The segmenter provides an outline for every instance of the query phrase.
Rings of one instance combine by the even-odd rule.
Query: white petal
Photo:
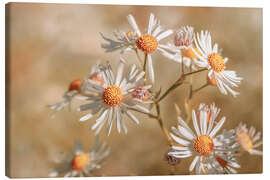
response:
[[[192,140],[196,137],[194,135],[190,133],[187,129],[180,126],[178,126],[178,130],[179,130],[182,136],[189,140]]]
[[[82,122],[87,120],[91,118],[92,117],[94,116],[90,113],[89,113],[84,116],[80,118],[81,123]]]
[[[192,170],[193,172],[193,170],[199,159],[199,156],[196,156],[193,160],[189,168],[190,173]]]
[[[115,82],[115,85],[118,86],[120,85],[120,82],[122,78],[124,68],[124,64],[121,60],[118,66],[117,74]]]
[[[220,129],[224,123],[226,119],[224,116],[213,129],[209,135],[210,137],[214,137],[215,135]]]
[[[197,120],[196,114],[194,110],[192,110],[192,115],[193,125],[197,134],[197,136],[201,135],[198,125]]]
[[[137,118],[129,111],[126,111],[127,116],[137,124],[139,124],[139,122]]]
[[[108,120],[107,133],[106,132],[107,136],[109,136],[111,131],[114,117],[114,108],[111,108],[109,114]]]
[[[160,34],[155,38],[159,41],[165,38],[173,33],[173,31],[172,30],[168,30]]]
[[[149,22],[147,33],[147,34],[151,34],[154,24],[154,14],[152,13],[150,13]]]
[[[181,125],[185,128],[187,129],[185,130],[188,130],[195,138],[195,135],[191,129],[189,127],[184,121],[181,117],[178,117],[178,121],[180,124]]]
[[[181,151],[190,150],[189,147],[182,147],[176,146],[172,146],[172,149],[175,150]]]
[[[136,33],[136,35],[137,33],[140,38],[141,34],[141,33],[133,16],[132,15],[128,15],[127,18],[127,19],[129,23],[132,27],[133,29]]]
[[[152,58],[151,55],[148,54],[147,65],[149,76],[151,82],[154,83],[154,78],[155,80],[154,74],[154,70],[152,62]]]
[[[190,142],[182,139],[178,137],[171,133],[170,132],[171,137],[178,143],[182,145],[187,146],[191,143]]]
[[[97,128],[96,127],[100,125],[102,122],[106,120],[106,118],[105,118],[109,110],[110,109],[104,109],[100,116],[96,121],[97,122],[93,125],[92,125],[91,129],[93,130]]]
[[[116,124],[117,122],[116,126],[117,124],[117,130],[119,134],[121,131],[121,119],[120,115],[121,117],[120,110],[117,106],[116,111]]]

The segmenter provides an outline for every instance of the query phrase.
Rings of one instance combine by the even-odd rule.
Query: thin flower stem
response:
[[[186,77],[193,74],[201,72],[207,70],[206,68],[202,69],[201,69],[197,71],[189,72],[191,73],[182,74],[180,78],[168,89],[167,90],[157,101],[158,102],[159,102],[165,98],[171,91],[175,89],[179,86],[182,85]]]
[[[148,58],[148,54],[146,52],[144,59],[143,69],[144,73],[146,70],[146,66]]]
[[[204,68],[202,69],[188,73],[187,73],[183,75],[187,76],[200,72],[207,70],[207,68]]]
[[[162,117],[161,119],[160,107],[159,103],[155,103],[155,105],[157,113],[157,118],[155,119],[157,119],[162,130],[168,140],[168,142],[171,146],[173,143],[173,142],[168,130],[164,125],[163,122]]]
[[[198,88],[192,91],[193,95],[194,94],[204,88],[208,86],[210,84],[206,83],[205,84]]]
[[[185,80],[185,76],[183,74],[169,89],[168,88],[166,92],[164,92],[164,94],[156,101],[159,102],[162,100],[172,91],[182,84],[183,84],[184,80]]]
[[[188,99],[185,99],[185,109],[187,117],[186,118],[186,122],[188,125],[192,117],[191,110],[191,106],[190,102],[192,98],[193,94],[193,83],[192,79],[193,75],[192,73],[189,80],[190,87],[189,85],[189,92]],[[192,64],[190,67],[190,72],[192,72]]]
[[[130,107],[127,109],[134,111],[147,115],[151,118],[153,118],[157,119],[159,117],[155,115],[150,113],[144,112],[134,108],[130,108]]]

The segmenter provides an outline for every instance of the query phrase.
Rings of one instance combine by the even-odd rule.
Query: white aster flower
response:
[[[154,14],[151,13],[150,15],[148,28],[146,32],[142,34],[133,16],[128,14],[127,19],[129,23],[132,27],[136,36],[138,36],[136,43],[137,48],[147,55],[148,57],[147,63],[147,67],[149,75],[149,77],[152,83],[154,83],[154,71],[153,67],[151,54],[157,50],[161,52],[162,54],[167,53],[165,49],[170,49],[166,46],[168,45],[163,45],[159,43],[159,41],[167,37],[173,33],[173,31],[169,29],[170,30],[163,31],[163,27],[161,26],[159,20],[155,19]]]
[[[255,149],[256,148],[262,145],[262,141],[258,141],[260,140],[261,132],[256,132],[255,128],[252,125],[249,130],[247,129],[246,124],[244,124],[240,123],[236,129],[237,139],[238,142],[242,150],[246,151],[252,155],[262,155],[262,151]]]
[[[91,80],[87,81],[91,84],[92,89],[90,91],[97,94],[95,97],[87,97],[84,99],[92,101],[91,103],[82,105],[80,106],[79,111],[91,110],[91,112],[82,117],[79,121],[84,121],[89,119],[100,112],[99,116],[95,123],[92,127],[92,130],[96,129],[96,134],[98,134],[106,122],[108,122],[107,131],[107,135],[109,135],[111,131],[112,125],[115,118],[116,120],[116,126],[119,133],[123,129],[126,134],[127,130],[123,117],[123,113],[124,114],[137,124],[139,123],[138,119],[135,117],[131,111],[131,108],[143,112],[149,112],[149,110],[138,104],[147,103],[151,103],[148,96],[147,89],[151,88],[151,86],[141,86],[144,81],[143,77],[145,73],[137,69],[136,65],[132,65],[130,72],[123,78],[124,68],[124,62],[122,58],[119,64],[116,77],[114,75],[110,65],[104,66],[100,68],[104,77],[104,84],[102,85],[98,84]]]
[[[87,80],[75,79],[77,80],[72,81],[69,86],[67,91],[65,92],[63,96],[63,100],[55,104],[49,106],[50,109],[54,110],[53,117],[57,111],[58,112],[62,110],[66,107],[69,106],[70,108],[70,104],[73,99],[76,95],[95,95],[90,93],[88,89],[92,87],[89,85]],[[103,78],[98,68],[100,65],[101,64],[97,63],[91,68],[91,70],[89,74],[88,79],[90,79],[96,82],[97,83],[102,85],[104,82]]]
[[[214,122],[213,115],[208,125],[207,121],[209,115],[207,111],[200,111],[199,116],[199,121],[200,126],[198,125],[196,112],[193,109],[192,114],[193,125],[196,133],[193,132],[183,120],[181,117],[177,117],[180,124],[178,128],[172,127],[172,131],[177,135],[171,133],[171,137],[180,145],[178,146],[172,146],[172,148],[175,152],[171,152],[168,154],[178,158],[187,158],[193,156],[195,156],[188,170],[193,172],[194,166],[196,174],[200,174],[202,172],[206,173],[206,168],[207,164],[206,163],[209,158],[213,158],[216,151],[220,151],[227,152],[229,149],[222,148],[222,144],[217,142],[215,136],[220,129],[224,123],[226,118],[222,117],[220,121],[216,124],[213,129]]]
[[[100,33],[102,37],[106,42],[101,44],[101,47],[105,49],[105,52],[111,52],[115,51],[120,50],[120,53],[123,54],[127,51],[129,51],[136,48],[136,34],[131,31],[128,32],[116,31],[114,33],[113,31],[114,39],[109,39],[111,38],[106,37],[101,33]]]
[[[49,177],[56,177],[60,176],[69,177],[83,176],[87,176],[94,170],[101,167],[100,166],[105,157],[109,156],[110,150],[106,143],[101,143],[98,138],[96,138],[95,143],[91,150],[88,152],[83,151],[82,145],[79,142],[75,141],[74,146],[71,152],[71,154],[64,154],[64,157],[56,161],[56,163],[60,165],[53,172],[49,174]]]
[[[197,50],[194,48],[192,48],[193,52],[198,58],[198,59],[194,61],[199,67],[206,68],[210,71],[208,73],[208,77],[213,83],[210,84],[218,85],[217,86],[222,94],[223,92],[226,96],[228,91],[230,93],[234,96],[238,95],[239,93],[233,90],[232,88],[238,87],[238,85],[242,79],[241,77],[237,77],[236,73],[237,72],[233,71],[226,70],[226,64],[228,60],[228,58],[224,58],[219,54],[221,54],[218,48],[218,44],[215,43],[213,47],[212,46],[212,42],[210,33],[207,31],[201,31],[201,34],[197,33],[197,37],[194,39]]]

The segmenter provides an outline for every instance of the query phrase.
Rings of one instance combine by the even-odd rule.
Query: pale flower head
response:
[[[74,145],[70,154],[62,154],[65,156],[55,161],[58,165],[58,166],[54,171],[49,174],[49,177],[57,177],[62,176],[66,177],[87,176],[91,175],[92,171],[101,167],[100,165],[109,154],[110,150],[106,143],[103,143],[98,140],[100,139],[96,137],[94,145],[90,151],[84,151],[82,145],[77,141],[75,141]]]
[[[262,155],[262,151],[255,149],[262,145],[262,141],[260,140],[261,136],[261,132],[256,132],[255,128],[252,125],[249,130],[247,129],[246,124],[244,124],[240,123],[236,129],[237,138],[237,142],[238,142],[242,150],[247,152],[251,154],[252,155]]]

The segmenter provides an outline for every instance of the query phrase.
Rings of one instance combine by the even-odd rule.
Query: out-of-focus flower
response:
[[[110,150],[106,143],[101,143],[98,138],[95,138],[95,143],[91,150],[88,152],[83,151],[82,145],[77,141],[75,141],[74,146],[71,152],[71,154],[64,154],[64,157],[56,161],[59,166],[53,172],[49,174],[49,177],[55,177],[62,176],[67,177],[84,176],[88,176],[95,169],[100,168],[100,164],[103,162],[104,158],[108,156],[110,151]]]
[[[100,33],[102,37],[106,42],[101,44],[101,47],[105,49],[105,52],[111,52],[115,51],[120,50],[120,53],[123,54],[127,51],[129,51],[136,48],[136,40],[137,38],[135,33],[132,32],[134,31],[125,32],[119,31],[115,31],[114,33],[113,31],[114,39],[109,39],[111,38],[106,37],[101,33]]]
[[[195,40],[195,44],[197,49],[193,48],[192,49],[194,54],[198,57],[196,61],[194,58],[194,62],[200,67],[209,69],[208,76],[209,80],[212,80],[209,82],[215,82],[210,84],[215,85],[219,88],[219,89],[221,93],[227,95],[227,91],[233,95],[234,96],[238,95],[239,93],[233,90],[232,88],[238,87],[242,79],[241,77],[237,77],[236,73],[237,72],[233,71],[226,70],[226,64],[228,60],[228,58],[224,58],[219,54],[221,54],[218,48],[218,44],[215,43],[213,47],[212,46],[212,42],[210,33],[207,31],[201,31],[201,34],[197,33],[197,37],[193,40]]]
[[[255,149],[256,148],[262,145],[262,141],[259,141],[261,136],[261,132],[256,132],[255,128],[252,125],[249,130],[247,129],[246,124],[244,124],[240,123],[236,129],[237,139],[238,142],[242,150],[246,151],[251,154],[254,155],[262,155],[262,151]]]
[[[231,149],[223,148],[222,144],[217,142],[215,137],[217,133],[220,129],[224,123],[226,118],[224,117],[216,124],[213,129],[214,122],[214,118],[211,118],[209,125],[207,124],[208,118],[208,112],[201,110],[199,114],[199,120],[200,126],[198,125],[196,112],[193,109],[192,116],[193,124],[196,134],[191,130],[181,117],[177,117],[180,124],[178,128],[172,127],[172,130],[177,136],[171,133],[171,137],[180,145],[178,146],[172,146],[172,149],[176,151],[169,152],[169,154],[177,158],[185,158],[195,156],[188,170],[192,172],[195,166],[195,174],[206,173],[206,169],[207,163],[209,158],[213,158],[218,148],[218,152],[227,152]]]
[[[69,86],[67,91],[65,92],[63,96],[63,100],[55,104],[51,105],[49,105],[49,108],[55,111],[55,113],[60,111],[64,109],[65,107],[70,105],[71,102],[76,95],[92,95],[92,96],[96,95],[91,92],[89,92],[89,89],[91,89],[91,85],[90,87],[87,80],[77,79],[73,81],[72,81]],[[92,68],[89,74],[89,76],[88,78],[96,82],[97,83],[102,85],[104,82],[103,78],[98,68],[97,67],[99,66],[99,62],[92,67]]]
[[[119,133],[123,129],[125,133],[127,133],[127,129],[123,118],[123,114],[127,115],[133,121],[138,124],[139,122],[137,118],[133,114],[131,108],[139,111],[148,113],[150,111],[148,109],[138,104],[150,103],[150,97],[146,91],[152,86],[141,86],[145,81],[143,77],[145,73],[143,71],[139,71],[136,67],[136,65],[132,65],[130,72],[125,76],[123,75],[124,71],[124,60],[121,58],[118,68],[116,78],[114,75],[112,69],[110,65],[102,66],[100,68],[104,78],[104,83],[105,84],[101,85],[92,80],[88,79],[88,83],[91,85],[91,89],[89,89],[89,92],[96,93],[96,96],[87,97],[84,99],[92,101],[91,103],[82,105],[80,106],[79,111],[91,110],[91,112],[82,117],[79,121],[84,121],[89,119],[99,112],[101,112],[96,122],[92,127],[92,130],[96,129],[95,134],[98,134],[103,126],[108,121],[107,131],[107,135],[109,135],[111,131],[112,125],[115,118],[116,120],[116,126]],[[140,90],[138,89],[140,86]]]
[[[136,36],[138,36],[136,40],[136,44],[137,48],[143,52],[145,54],[147,54],[148,58],[147,63],[147,67],[150,79],[153,84],[154,82],[154,71],[152,63],[152,59],[151,54],[157,50],[161,52],[162,54],[167,53],[170,53],[165,50],[170,48],[166,46],[168,45],[163,45],[159,43],[159,41],[167,37],[173,33],[173,31],[169,29],[170,30],[163,31],[163,27],[161,26],[159,20],[155,19],[154,14],[151,13],[150,15],[148,28],[146,32],[145,33],[141,33],[135,20],[133,16],[128,14],[127,18],[129,23],[132,27]]]

